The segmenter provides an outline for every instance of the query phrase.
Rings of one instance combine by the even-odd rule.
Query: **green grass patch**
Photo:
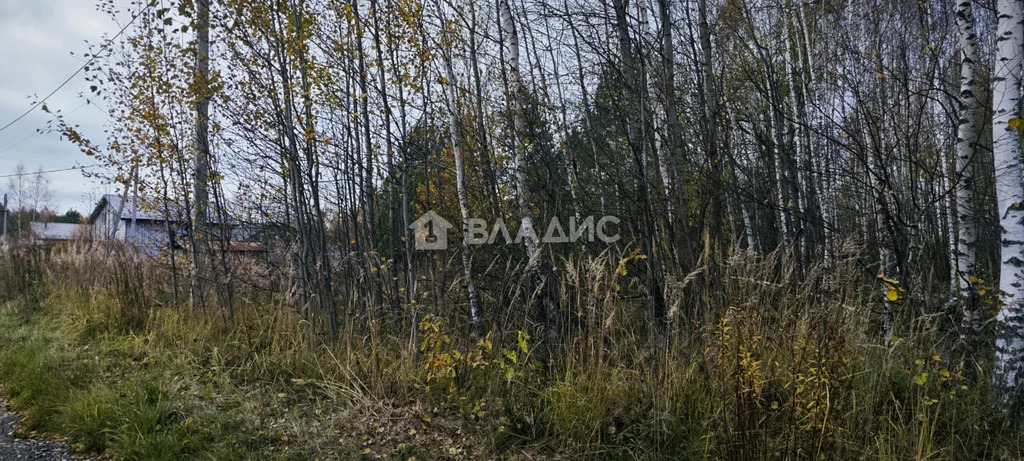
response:
[[[67,435],[72,447],[79,451],[99,453],[126,460],[223,459],[305,459],[300,450],[283,441],[288,438],[282,433],[260,431],[255,425],[256,419],[241,407],[211,395],[212,380],[203,385],[203,374],[187,360],[180,360],[145,337],[132,333],[116,333],[101,327],[88,316],[58,319],[31,305],[10,303],[0,313],[0,381],[13,409],[24,415],[22,430]]]

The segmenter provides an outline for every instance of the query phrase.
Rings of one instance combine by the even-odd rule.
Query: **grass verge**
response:
[[[0,311],[0,382],[12,408],[24,415],[21,430],[66,436],[72,449],[126,460],[229,459],[431,459],[469,456],[470,443],[459,425],[432,419],[414,405],[397,406],[391,399],[371,399],[368,388],[349,370],[346,380],[341,363],[304,349],[314,347],[279,326],[273,332],[226,327],[216,319],[168,309],[153,313],[142,328],[124,328],[117,301],[100,295],[92,296],[56,289],[36,304],[23,299],[7,303]]]
[[[131,284],[82,284],[83,276],[41,279],[0,308],[0,382],[14,409],[25,414],[24,430],[65,435],[73,448],[127,460],[194,459],[844,459],[1022,459],[1024,438],[1019,419],[993,408],[985,377],[965,377],[963,362],[938,349],[931,331],[912,332],[885,347],[873,342],[864,302],[834,303],[761,283],[754,289],[729,288],[738,301],[708,326],[661,348],[640,348],[637,335],[610,332],[599,345],[578,342],[569,345],[557,375],[538,365],[536,343],[525,330],[470,340],[448,321],[428,314],[420,325],[418,358],[414,361],[405,339],[343,330],[337,342],[324,342],[292,309],[269,302],[240,302],[234,321],[228,323],[219,309],[201,312],[158,304],[145,295],[145,278]],[[623,303],[615,309],[640,308]]]

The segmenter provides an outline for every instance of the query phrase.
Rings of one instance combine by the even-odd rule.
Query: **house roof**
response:
[[[43,240],[67,240],[75,237],[77,231],[85,229],[85,225],[81,224],[45,222],[30,222],[31,232],[37,237]]]
[[[140,206],[136,206],[135,200],[127,200],[122,209],[122,197],[115,194],[104,194],[88,219],[91,224],[102,212],[105,207],[111,207],[115,214],[117,209],[121,209],[120,218],[124,220],[136,219],[138,220],[161,221],[166,221],[163,209],[152,209],[152,207]],[[170,221],[175,222],[177,218],[171,217]],[[175,207],[172,206],[172,215]]]
[[[121,207],[120,219],[125,220],[156,221],[160,222],[169,221],[174,224],[179,221],[178,217],[184,215],[184,209],[174,202],[169,203],[169,220],[165,213],[164,205],[157,200],[151,200],[144,197],[140,200],[129,199],[121,209],[122,196],[115,194],[104,194],[88,218],[88,223],[93,224],[107,206],[115,213]],[[207,224],[219,224],[220,222],[211,206],[208,212]],[[235,224],[231,218],[225,220],[227,224]],[[140,205],[133,208],[136,204]]]

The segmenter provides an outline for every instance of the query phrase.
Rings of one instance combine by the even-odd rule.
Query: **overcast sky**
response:
[[[103,37],[115,35],[120,28],[107,14],[96,11],[94,0],[0,0],[0,87],[0,128],[31,107],[33,94],[43,97],[58,86],[84,63],[81,57],[88,49],[86,42],[97,45],[103,42]],[[73,145],[60,139],[57,133],[36,133],[37,129],[44,127],[51,116],[37,109],[16,124],[0,132],[0,176],[12,173],[20,161],[31,171],[69,168],[78,165],[88,165],[93,163]],[[51,111],[62,110],[70,124],[80,124],[83,134],[95,141],[103,140],[102,131],[106,118],[105,109],[92,103],[84,106],[85,100],[79,96],[89,89],[80,73],[46,102]],[[73,207],[83,213],[89,213],[98,194],[114,189],[94,179],[85,179],[79,171],[49,173],[52,184],[53,196],[50,207],[61,212]],[[6,190],[8,178],[0,178],[0,189]]]

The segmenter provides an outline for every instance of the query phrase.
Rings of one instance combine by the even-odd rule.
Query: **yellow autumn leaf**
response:
[[[899,295],[896,289],[895,288],[890,286],[887,291],[886,294],[886,299],[889,301],[896,301],[899,299]]]

